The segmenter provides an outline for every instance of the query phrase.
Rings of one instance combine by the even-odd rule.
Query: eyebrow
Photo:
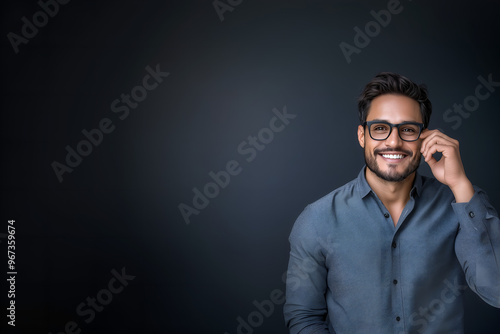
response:
[[[369,122],[385,122],[393,124],[401,124],[407,122],[420,123],[422,123],[415,120],[408,121],[404,121],[400,123],[393,123],[388,120],[384,119],[374,119],[370,121],[366,121]]]

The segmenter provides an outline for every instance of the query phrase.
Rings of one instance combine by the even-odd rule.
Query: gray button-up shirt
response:
[[[366,182],[364,167],[357,178],[306,207],[295,223],[289,238],[291,247],[287,277],[286,302],[284,306],[285,321],[291,333],[381,334],[434,333],[463,333],[463,292],[468,286],[491,306],[500,307],[500,222],[497,212],[490,204],[485,193],[475,186],[475,196],[467,203],[455,203],[451,190],[437,180],[417,174],[408,201],[395,227],[388,211]]]

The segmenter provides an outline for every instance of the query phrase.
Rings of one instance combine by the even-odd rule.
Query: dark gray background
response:
[[[59,7],[59,11],[16,55],[7,38],[9,32],[20,34],[23,15],[30,19],[40,8],[36,1],[10,1],[2,4],[2,164],[1,233],[7,232],[7,219],[16,219],[17,325],[13,333],[60,333],[68,321],[76,321],[84,333],[237,333],[237,316],[245,319],[256,309],[252,302],[268,299],[272,290],[285,288],[282,277],[288,262],[288,235],[296,217],[306,205],[354,178],[364,163],[356,137],[357,115],[356,98],[365,83],[380,71],[396,71],[428,86],[434,110],[430,125],[461,141],[461,153],[470,180],[487,191],[495,207],[500,208],[498,165],[500,87],[455,130],[443,118],[444,111],[473,94],[480,75],[500,82],[499,5],[496,1],[401,1],[402,10],[348,64],[338,45],[343,41],[353,45],[355,25],[363,29],[373,18],[369,11],[386,9],[388,1],[244,1],[220,20],[211,1],[73,1]],[[229,160],[238,160],[244,170],[186,226],[178,208],[179,203],[191,204],[193,187],[200,188],[210,180],[208,172],[222,170]],[[61,184],[50,166],[53,161],[64,163],[66,144],[74,148],[83,137],[81,130],[96,128],[102,118],[110,118],[116,127]],[[123,122],[110,109],[111,102],[142,82],[146,65],[171,73]],[[87,325],[76,313],[76,306],[108,285],[112,269],[123,269],[136,278]],[[269,125],[273,108],[284,109],[297,116],[251,163],[236,151],[239,143]],[[466,333],[498,333],[500,312],[467,292]],[[280,304],[253,333],[286,333]],[[2,255],[2,276],[5,283],[6,257]],[[2,305],[6,305],[6,288],[2,285]],[[1,252],[6,253],[6,242],[2,237]]]

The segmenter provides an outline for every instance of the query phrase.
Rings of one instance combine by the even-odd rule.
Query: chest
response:
[[[417,206],[401,208],[397,210],[397,217],[378,205],[370,205],[357,210],[339,211],[331,222],[329,231],[322,239],[322,246],[325,256],[325,263],[327,267],[333,269],[330,274],[341,280],[345,279],[350,280],[373,275],[378,280],[383,276],[394,271],[396,267],[415,273],[418,277],[418,272],[425,273],[431,268],[437,268],[443,265],[447,265],[455,258],[454,249],[454,244],[459,225],[452,209],[434,210],[430,213],[432,208]],[[393,221],[399,222],[396,227]]]

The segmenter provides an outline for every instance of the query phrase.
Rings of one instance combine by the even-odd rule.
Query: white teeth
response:
[[[403,157],[403,155],[397,154],[384,154],[382,155],[384,158],[393,159],[402,159]]]

